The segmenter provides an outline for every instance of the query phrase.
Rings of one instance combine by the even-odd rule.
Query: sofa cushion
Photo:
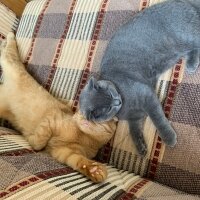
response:
[[[133,1],[127,0],[121,1],[117,0],[95,0],[91,1],[85,0],[37,0],[29,3],[25,10],[20,23],[17,34],[17,39],[22,60],[27,64],[27,69],[37,81],[45,87],[54,97],[70,100],[72,108],[76,111],[78,104],[79,95],[87,80],[90,74],[94,72],[98,72],[100,63],[105,49],[114,32],[137,12],[154,3],[160,2],[157,0],[137,0]],[[144,133],[148,148],[148,153],[145,158],[141,158],[137,153],[128,132],[128,128],[126,122],[120,122],[114,138],[99,152],[98,159],[113,165],[119,169],[127,170],[158,181],[185,191],[195,194],[199,194],[200,188],[200,152],[199,117],[199,102],[194,99],[198,99],[199,89],[198,85],[199,71],[193,75],[184,74],[184,61],[181,60],[175,67],[164,74],[159,79],[156,90],[159,98],[163,106],[166,116],[169,117],[178,135],[178,143],[174,149],[165,146],[158,136],[155,128],[148,117],[144,125]]]
[[[59,199],[57,200],[65,199],[96,200],[100,199],[126,200],[138,197],[138,198],[151,199],[157,198],[171,200],[174,198],[179,199],[200,199],[196,196],[189,195],[171,188],[153,182],[122,170],[119,170],[111,166],[107,166],[108,172],[108,178],[104,183],[98,184],[93,183],[82,175],[68,167],[57,162],[44,152],[40,152],[36,153],[19,133],[9,129],[0,127],[0,175],[1,179],[0,184],[0,199],[18,200],[21,199],[35,199],[42,200],[46,199],[51,200]]]

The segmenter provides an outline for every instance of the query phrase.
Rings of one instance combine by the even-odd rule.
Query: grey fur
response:
[[[170,146],[174,146],[177,141],[175,132],[165,117],[160,103],[154,91],[155,85],[158,77],[164,72],[171,67],[182,57],[187,58],[187,68],[188,72],[194,72],[197,68],[199,64],[200,52],[200,0],[171,0],[155,5],[141,12],[118,30],[109,43],[101,64],[101,68],[100,77],[98,81],[93,78],[91,78],[86,86],[83,90],[80,97],[80,108],[82,112],[89,120],[98,121],[110,120],[114,115],[121,119],[128,121],[131,135],[140,154],[145,155],[147,150],[142,131],[143,121],[146,115],[149,115],[159,132],[160,136],[165,143]]]

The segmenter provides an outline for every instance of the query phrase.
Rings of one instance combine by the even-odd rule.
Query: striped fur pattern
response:
[[[100,63],[105,49],[112,35],[118,27],[136,14],[134,13],[162,0],[124,0],[123,2],[119,0],[96,0],[92,1],[84,0],[58,0],[37,0],[29,3],[25,10],[20,23],[17,34],[17,39],[22,60],[27,64],[27,69],[34,78],[56,97],[69,100],[73,109],[76,110],[78,106],[78,101],[81,90],[84,86],[90,74],[94,72],[98,72]],[[161,183],[195,195],[199,195],[200,187],[200,154],[199,143],[200,139],[199,132],[199,103],[197,100],[200,94],[198,85],[200,73],[199,69],[194,75],[184,74],[185,61],[181,60],[174,68],[164,74],[159,80],[157,86],[157,93],[162,104],[166,115],[173,124],[178,135],[178,143],[174,149],[170,149],[164,145],[158,136],[155,127],[147,117],[144,127],[144,135],[147,142],[149,154],[143,159],[138,156],[129,136],[126,122],[120,122],[114,137],[109,143],[102,148],[97,157],[100,161],[107,162],[111,165],[121,170],[125,170],[151,179]],[[151,182],[152,186],[143,191],[145,185],[138,189],[134,186],[131,192],[127,190],[119,199],[131,199],[133,195],[144,199],[159,199],[164,195],[163,199],[173,199],[188,198],[187,196],[177,194],[164,189],[159,186],[154,189],[155,183]],[[69,195],[69,199],[77,198]],[[199,198],[189,196],[189,200],[193,198]],[[98,187],[97,191],[101,191]]]

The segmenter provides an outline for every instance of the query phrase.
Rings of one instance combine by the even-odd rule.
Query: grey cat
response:
[[[194,72],[197,68],[199,64],[200,54],[200,0],[171,0],[155,5],[139,13],[126,24],[121,27],[114,35],[109,44],[106,51],[101,64],[100,76],[98,81],[92,76],[80,95],[80,110],[88,120],[97,121],[102,121],[109,120],[115,116],[121,119],[128,121],[131,136],[136,145],[137,149],[141,155],[145,155],[147,150],[142,131],[142,127],[145,116],[149,115],[156,127],[162,140],[168,145],[172,147],[176,144],[177,140],[176,134],[164,114],[160,103],[154,91],[157,79],[164,72],[175,64],[182,57],[187,58],[187,71]]]

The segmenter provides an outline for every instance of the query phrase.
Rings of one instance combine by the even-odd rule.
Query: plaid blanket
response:
[[[17,34],[17,39],[22,60],[27,64],[27,71],[55,97],[70,100],[72,108],[76,110],[78,105],[79,95],[91,72],[98,72],[100,63],[106,47],[114,32],[123,24],[135,15],[135,13],[160,1],[156,0],[124,0],[123,2],[119,0],[37,0],[29,3],[25,10],[20,23]],[[200,158],[199,111],[200,103],[197,101],[199,93],[199,70],[193,75],[184,74],[184,60],[180,60],[174,68],[168,71],[160,77],[156,90],[166,115],[171,121],[178,135],[178,143],[174,149],[166,147],[158,136],[155,128],[148,117],[144,126],[144,133],[148,148],[148,153],[145,158],[141,158],[137,153],[128,132],[128,128],[126,122],[120,122],[114,138],[100,150],[97,159],[107,163],[121,170],[125,170],[175,188],[193,194],[200,194]]]

